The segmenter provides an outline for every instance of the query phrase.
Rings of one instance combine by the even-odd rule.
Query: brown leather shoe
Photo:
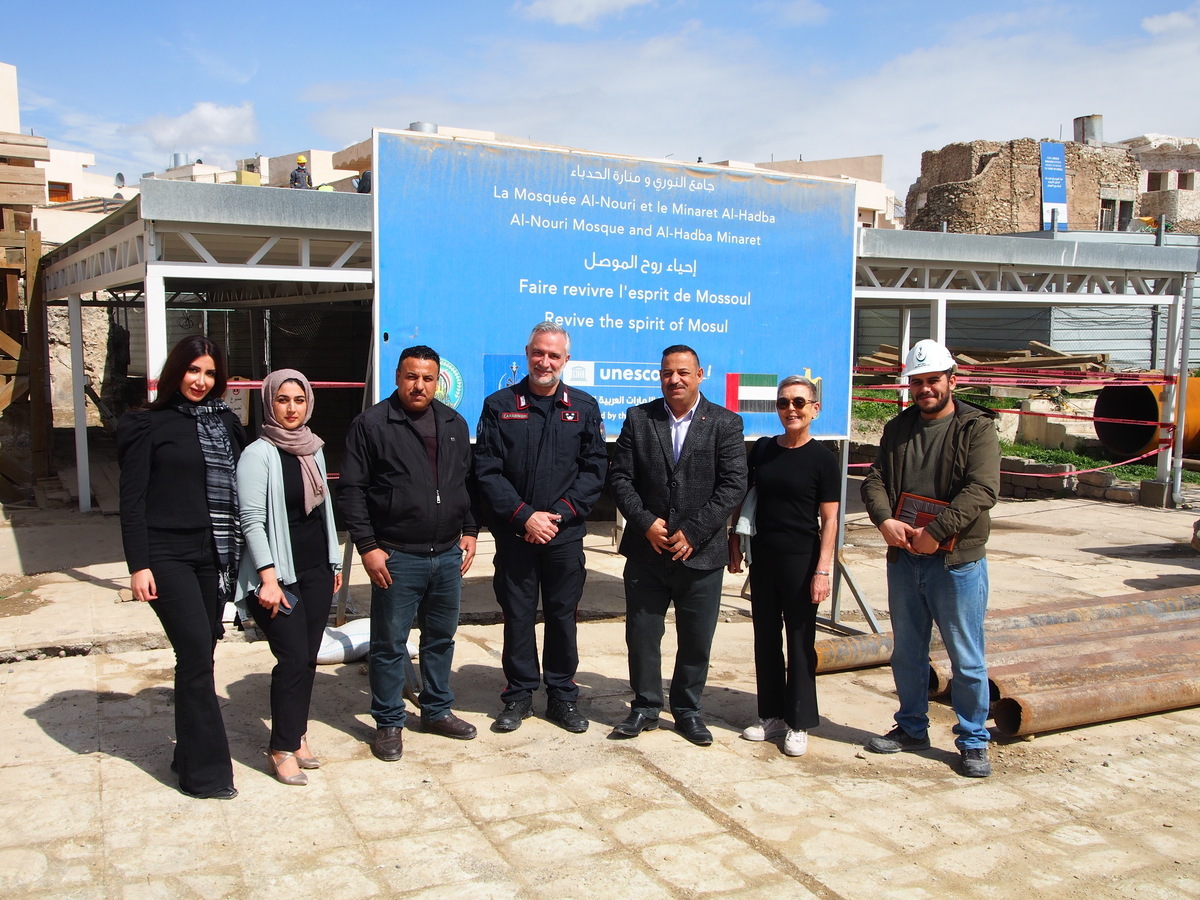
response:
[[[458,717],[451,711],[438,718],[433,720],[421,716],[422,732],[430,733],[461,740],[467,740],[474,739],[477,735],[476,727]]]
[[[373,754],[380,760],[389,762],[401,760],[403,749],[402,727],[381,727],[376,729],[371,746]]]

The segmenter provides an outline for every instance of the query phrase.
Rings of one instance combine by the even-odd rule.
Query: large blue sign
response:
[[[780,433],[773,403],[777,380],[791,374],[808,374],[821,385],[823,410],[812,431],[823,438],[847,437],[849,423],[855,211],[853,185],[773,174],[379,131],[375,132],[376,397],[388,394],[401,349],[413,344],[431,345],[444,359],[440,393],[475,426],[485,396],[525,376],[524,346],[533,325],[553,320],[567,328],[573,341],[563,380],[598,397],[610,437],[616,435],[627,407],[661,395],[657,371],[664,347],[684,343],[697,350],[705,375],[701,389],[710,400],[743,413],[747,435]]]
[[[1056,142],[1040,142],[1043,230],[1052,230],[1054,221],[1053,212],[1057,210],[1057,228],[1061,231],[1068,231],[1066,162],[1064,145]]]

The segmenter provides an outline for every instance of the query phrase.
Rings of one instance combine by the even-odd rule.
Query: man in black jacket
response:
[[[571,733],[582,733],[589,722],[577,706],[579,689],[574,680],[578,665],[576,617],[586,574],[583,546],[587,517],[603,489],[608,463],[598,404],[589,394],[561,383],[561,372],[570,358],[570,335],[558,324],[543,322],[534,327],[526,347],[528,375],[517,385],[499,390],[485,400],[477,433],[476,470],[481,490],[491,508],[491,530],[495,540],[495,594],[504,614],[503,668],[508,683],[500,696],[505,705],[492,727],[499,732],[513,732],[532,711],[532,696],[545,678],[548,719]],[[534,629],[540,592],[545,625],[541,673]]]
[[[478,730],[451,712],[454,697],[449,685],[460,606],[461,582],[475,555],[477,536],[471,450],[466,422],[453,409],[434,399],[440,368],[439,355],[426,345],[403,350],[396,374],[397,391],[355,418],[347,437],[338,493],[339,509],[372,583],[370,664],[371,712],[377,726],[371,749],[381,761],[400,760],[406,713],[402,696],[408,664],[407,640],[416,615],[420,621],[421,716],[422,730],[458,739],[474,739]]]
[[[664,350],[659,374],[664,398],[629,408],[616,447],[610,482],[618,507],[628,520],[619,550],[627,559],[624,576],[627,607],[626,630],[631,689],[635,692],[630,715],[614,729],[611,738],[628,738],[655,728],[664,702],[661,671],[661,644],[667,609],[674,602],[678,647],[669,700],[677,731],[694,744],[707,747],[713,738],[700,717],[700,699],[707,677],[710,649],[718,618],[724,566],[728,561],[726,521],[747,491],[747,465],[741,416],[706,400],[699,391],[703,370],[695,350],[680,344]]]

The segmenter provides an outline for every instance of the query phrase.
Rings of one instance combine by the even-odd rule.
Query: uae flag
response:
[[[745,374],[729,373],[726,377],[726,394],[725,407],[739,413],[774,412],[778,381],[776,374]]]

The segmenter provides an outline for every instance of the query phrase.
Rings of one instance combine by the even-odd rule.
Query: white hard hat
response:
[[[901,374],[902,378],[934,372],[948,372],[956,367],[955,360],[945,346],[931,339],[925,339],[916,343],[909,352],[905,360],[905,364]]]

